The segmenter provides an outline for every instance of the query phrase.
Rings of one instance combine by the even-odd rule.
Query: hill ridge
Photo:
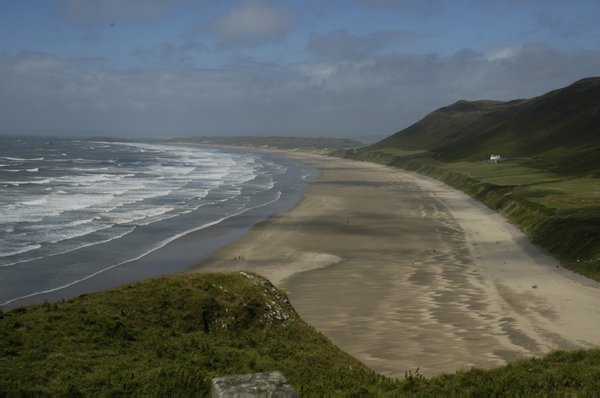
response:
[[[372,149],[395,148],[406,150],[425,150],[431,152],[433,157],[441,161],[483,160],[491,154],[501,152],[503,156],[522,157],[551,158],[559,163],[556,172],[561,172],[560,167],[567,173],[572,173],[581,167],[572,168],[569,162],[578,157],[590,165],[584,172],[600,172],[600,162],[594,158],[600,146],[600,76],[580,80],[570,85],[530,99],[519,99],[505,102],[488,100],[467,101],[461,100],[430,113],[418,122],[370,147]]]

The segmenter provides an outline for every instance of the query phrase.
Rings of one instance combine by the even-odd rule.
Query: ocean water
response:
[[[216,226],[249,211],[265,210],[265,219],[272,204],[280,201],[284,192],[301,192],[317,174],[316,169],[290,160],[262,154],[195,147],[145,143],[108,143],[77,141],[0,139],[0,305],[4,306],[18,299],[67,287],[151,253],[177,238],[198,230]]]

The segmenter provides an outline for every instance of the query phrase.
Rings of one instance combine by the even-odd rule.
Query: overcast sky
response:
[[[600,76],[600,1],[504,0],[381,0],[279,1],[257,0],[236,1],[182,0],[0,0],[0,134],[50,133],[59,134],[168,137],[230,135],[267,135],[343,137],[367,140],[383,138],[413,124],[432,111],[460,100],[530,98],[590,76]]]

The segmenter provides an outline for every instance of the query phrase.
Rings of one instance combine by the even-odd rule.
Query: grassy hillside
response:
[[[256,274],[238,272],[227,274],[181,274],[134,283],[111,291],[86,295],[64,302],[21,307],[0,315],[0,395],[37,394],[112,393],[208,394],[212,377],[277,370],[281,370],[296,390],[303,394],[456,393],[590,393],[600,391],[600,350],[556,352],[544,358],[520,360],[502,368],[490,370],[472,369],[425,379],[416,372],[408,373],[403,381],[393,380],[375,373],[331,343],[328,339],[303,322],[292,307],[284,293]]]
[[[568,175],[596,174],[600,172],[600,115],[600,78],[587,78],[579,81],[569,86],[532,99],[506,102],[490,101],[461,101],[433,112],[417,123],[374,145],[372,149],[397,148],[407,150],[428,150],[436,160],[447,162],[484,160],[493,153],[512,158],[531,158],[520,161],[533,168],[550,169],[556,173]]]
[[[387,389],[394,388],[395,382],[375,374],[360,362],[340,350],[325,337],[303,322],[289,303],[285,294],[263,278],[250,273],[226,274],[183,274],[139,282],[111,291],[86,295],[64,302],[18,308],[3,315],[0,367],[0,392],[81,393],[107,392],[112,393],[208,393],[212,377],[277,370],[281,370],[296,389],[305,392],[332,391],[356,392],[367,386]]]
[[[417,123],[374,145],[356,150],[339,151],[334,155],[370,161],[402,168],[433,177],[469,194],[504,216],[549,253],[559,259],[564,266],[593,279],[600,280],[600,78],[588,78],[533,99],[506,102],[490,101],[461,101],[433,112]],[[507,157],[509,161],[497,164],[486,162],[492,153]]]

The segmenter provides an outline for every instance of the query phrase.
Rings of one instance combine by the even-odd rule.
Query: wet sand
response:
[[[330,338],[334,343],[378,372],[394,377],[403,377],[405,371],[418,369],[426,376],[477,366],[488,368],[501,365],[516,358],[542,355],[556,349],[600,347],[600,284],[577,276],[557,266],[558,262],[531,244],[525,236],[481,204],[438,182],[409,172],[373,164],[318,156],[288,153],[282,155],[317,167],[324,173],[304,191],[302,200],[290,211],[277,214],[251,228],[243,238],[216,251],[210,259],[197,268],[197,272],[214,271],[249,270],[260,273],[288,292],[291,301],[303,319]]]

